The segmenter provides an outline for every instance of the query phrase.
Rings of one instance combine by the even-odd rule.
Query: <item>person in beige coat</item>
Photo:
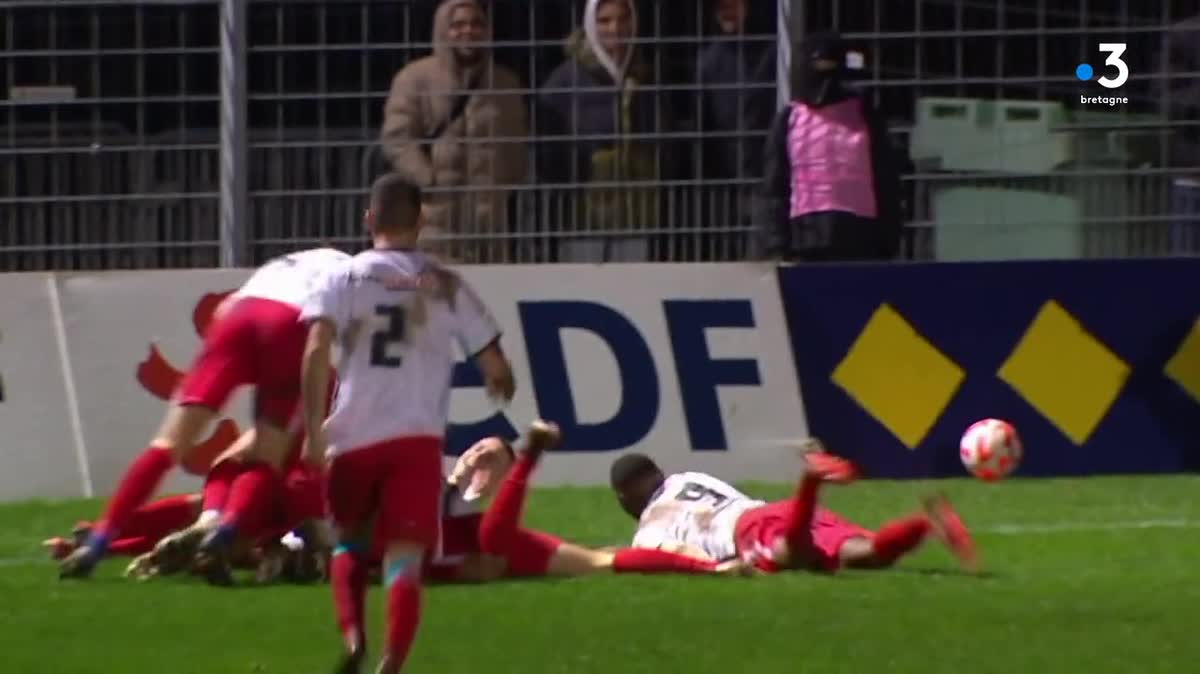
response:
[[[395,75],[386,104],[381,139],[384,152],[394,170],[414,177],[426,191],[426,212],[429,223],[423,244],[453,261],[472,263],[505,262],[508,248],[507,238],[491,238],[509,233],[508,200],[513,187],[526,181],[527,115],[519,78],[509,69],[494,63],[490,51],[482,45],[490,36],[490,24],[482,6],[477,0],[444,0],[434,15],[433,54],[409,63]]]

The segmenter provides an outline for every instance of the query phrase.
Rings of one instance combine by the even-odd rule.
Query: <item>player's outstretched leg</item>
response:
[[[196,439],[214,418],[215,413],[207,408],[194,405],[173,405],[168,411],[159,432],[150,444],[128,468],[107,506],[104,516],[90,534],[87,542],[68,555],[60,564],[60,578],[88,578],[96,566],[108,551],[109,544],[118,536],[134,512],[149,500],[171,468],[189,452]]]
[[[199,500],[194,493],[163,497],[140,508],[131,514],[121,538],[110,542],[108,553],[116,555],[137,555],[145,552],[163,537],[185,526],[195,518]],[[92,522],[79,522],[73,529],[71,538],[53,538],[42,544],[51,549],[54,559],[61,559],[72,552],[78,546],[85,545],[93,528]]]
[[[793,568],[806,567],[823,567],[819,558],[819,552],[814,545],[812,530],[813,521],[820,484],[824,482],[845,484],[857,479],[857,470],[849,461],[825,452],[818,440],[809,442],[809,450],[803,454],[804,472],[799,482],[785,526],[782,548],[772,551],[776,562]]]
[[[543,453],[557,445],[561,437],[560,431],[556,425],[537,419],[530,426],[525,435],[514,446],[518,458],[505,477],[495,499],[484,515],[480,525],[480,548],[485,554],[507,557],[517,540],[529,480]]]
[[[934,532],[958,559],[964,570],[975,574],[980,568],[980,561],[971,535],[946,496],[939,494],[924,498],[925,509]]]

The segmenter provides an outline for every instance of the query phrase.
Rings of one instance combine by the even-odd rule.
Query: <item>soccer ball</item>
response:
[[[967,470],[984,481],[997,481],[1011,473],[1019,464],[1023,455],[1023,447],[1013,425],[1003,420],[989,418],[977,422],[968,427],[960,440],[960,457]]]

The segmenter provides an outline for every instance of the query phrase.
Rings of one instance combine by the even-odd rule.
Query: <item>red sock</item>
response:
[[[415,638],[420,619],[421,609],[421,590],[420,579],[417,573],[410,572],[400,574],[393,578],[388,579],[387,654],[391,667],[395,671],[399,671],[405,660]]]
[[[931,525],[926,517],[922,515],[913,515],[908,517],[886,523],[877,532],[873,542],[875,555],[882,561],[888,564],[894,563],[899,558],[915,549],[925,538],[929,534]]]
[[[169,449],[158,447],[147,447],[125,472],[116,491],[109,501],[103,518],[97,527],[97,533],[105,537],[116,537],[126,525],[131,515],[150,498],[159,486],[162,480],[176,463]]]
[[[197,515],[194,495],[184,494],[164,497],[148,504],[133,512],[122,529],[122,538],[146,537],[157,541],[169,534],[186,527],[192,523]]]
[[[715,562],[695,558],[657,549],[625,548],[615,552],[613,567],[615,573],[637,573],[646,574],[663,573],[702,574],[711,572],[717,566]]]
[[[202,510],[222,512],[226,507],[233,482],[242,472],[245,465],[237,461],[227,460],[219,463],[211,468],[206,477],[203,488],[203,501]]]
[[[810,559],[813,549],[811,528],[820,484],[820,479],[806,475],[800,482],[793,500],[793,506],[785,531],[785,536],[790,554],[794,560],[806,560]]]
[[[280,480],[278,474],[269,464],[258,462],[245,463],[243,469],[231,485],[228,500],[221,517],[221,527],[260,529],[267,525],[269,521]]]
[[[368,567],[362,554],[338,547],[332,557],[330,573],[336,614],[340,633],[347,642],[353,640],[364,649],[366,645],[365,628],[365,602],[367,589]]]
[[[143,536],[125,537],[116,540],[111,543],[108,548],[108,554],[118,556],[137,556],[151,551],[160,539]]]
[[[479,530],[479,539],[481,551],[489,555],[506,556],[515,543],[521,519],[529,478],[536,466],[536,461],[522,455],[512,467],[503,482],[494,500],[482,518]]]

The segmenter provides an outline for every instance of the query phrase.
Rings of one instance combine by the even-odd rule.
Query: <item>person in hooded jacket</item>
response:
[[[436,252],[461,263],[495,263],[507,260],[508,243],[501,235],[509,234],[509,199],[511,187],[526,182],[527,112],[520,92],[523,86],[515,72],[494,62],[491,53],[481,45],[490,37],[490,26],[482,5],[476,0],[444,0],[435,11],[432,54],[408,64],[395,75],[386,105],[381,139],[384,152],[395,171],[412,177],[425,190],[427,226],[423,239]],[[451,234],[469,238],[438,241],[440,234]]]
[[[764,148],[764,174],[756,218],[766,256],[780,261],[891,260],[899,253],[902,226],[899,172],[883,119],[863,97],[846,85],[846,46],[836,32],[811,35],[794,51],[792,102],[777,113]]]
[[[572,184],[581,186],[553,188],[558,205],[564,195],[566,207],[549,207],[544,215],[548,227],[569,233],[556,243],[558,261],[647,261],[653,256],[654,235],[604,235],[612,231],[649,230],[660,226],[660,195],[655,183],[662,177],[664,149],[652,141],[631,135],[664,132],[666,125],[665,97],[651,89],[651,71],[632,41],[637,33],[638,15],[631,0],[588,0],[583,27],[571,34],[566,45],[567,59],[548,76],[538,97],[539,177],[542,184]]]

